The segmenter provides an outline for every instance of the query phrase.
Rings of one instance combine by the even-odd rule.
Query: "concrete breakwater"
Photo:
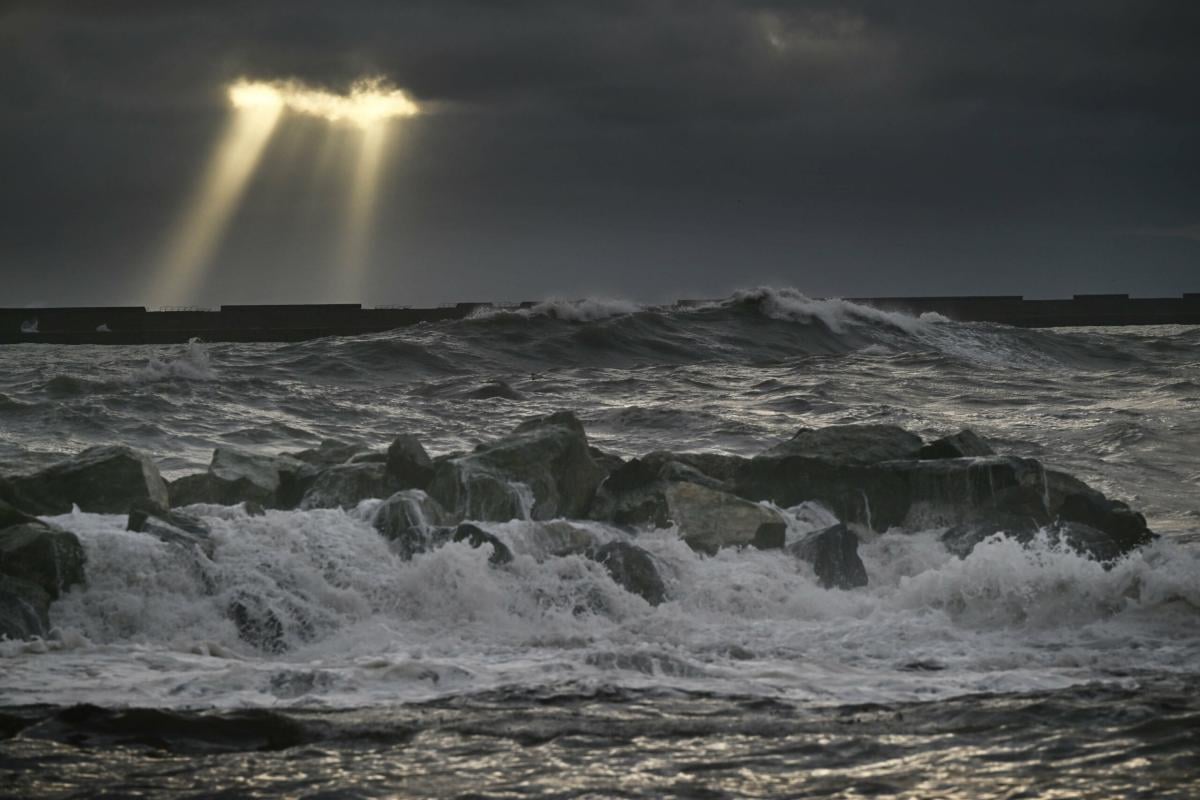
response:
[[[33,343],[62,344],[161,344],[186,342],[193,338],[214,342],[279,342],[373,333],[428,322],[462,319],[479,310],[493,308],[532,308],[537,303],[502,304],[463,302],[435,307],[364,307],[360,304],[224,305],[217,309],[177,309],[149,310],[140,306],[106,307],[0,308],[0,344]],[[852,302],[887,310],[917,314],[933,312],[958,321],[985,321],[1023,327],[1107,326],[1173,324],[1200,324],[1200,293],[1186,293],[1177,297],[1133,298],[1126,294],[1075,295],[1069,299],[1029,299],[1019,296],[884,297],[846,298]],[[685,307],[713,301],[683,300],[678,304]]]

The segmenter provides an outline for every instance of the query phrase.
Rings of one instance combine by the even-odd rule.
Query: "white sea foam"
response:
[[[657,561],[670,599],[656,608],[615,584],[602,566],[580,554],[555,556],[533,522],[485,525],[514,551],[514,561],[500,568],[489,564],[490,545],[475,549],[461,541],[402,562],[367,523],[374,503],[353,510],[276,511],[254,518],[236,510],[195,507],[213,528],[213,558],[125,530],[123,517],[76,513],[52,520],[78,533],[88,554],[88,586],[72,590],[52,608],[55,636],[41,644],[4,643],[0,702],[91,702],[198,706],[290,703],[341,706],[373,705],[497,687],[564,683],[670,687],[783,696],[815,702],[881,701],[1061,686],[1140,668],[1191,669],[1200,657],[1200,562],[1195,553],[1162,542],[1108,569],[1042,540],[1027,549],[1006,540],[988,541],[963,561],[945,552],[935,533],[883,535],[861,547],[872,585],[856,591],[824,590],[808,565],[782,552],[724,550],[711,558],[695,554],[671,529],[642,534],[636,539]],[[242,641],[229,610],[238,601],[276,614],[287,652],[275,655]],[[788,511],[792,536],[828,521],[817,506]],[[597,543],[628,535],[597,522],[582,525]]]
[[[130,377],[130,381],[136,383],[147,383],[168,380],[180,380],[207,381],[216,379],[217,375],[212,365],[207,346],[198,339],[191,339],[183,353],[175,357],[151,357],[143,368],[135,370]]]

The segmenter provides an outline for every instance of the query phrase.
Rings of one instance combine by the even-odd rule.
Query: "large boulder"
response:
[[[221,448],[215,449],[207,473],[183,477],[173,482],[170,487],[172,505],[189,505],[197,503],[232,505],[245,502],[258,504],[266,508],[295,508],[318,475],[318,470],[310,464],[289,456],[273,456],[257,454],[234,448]]]
[[[38,586],[53,600],[69,587],[84,581],[85,556],[81,543],[73,533],[39,522],[14,525],[0,531],[0,573]]]
[[[688,482],[674,482],[667,486],[664,493],[669,517],[677,527],[682,538],[691,547],[699,552],[711,554],[724,547],[759,546],[782,546],[782,532],[786,522],[778,511],[722,491]]]
[[[858,552],[859,537],[840,523],[824,529],[810,532],[787,547],[789,552],[812,566],[823,588],[851,589],[867,585],[868,577]]]
[[[619,525],[669,527],[671,516],[665,490],[674,482],[687,482],[717,490],[724,489],[723,478],[714,477],[704,471],[703,466],[724,473],[732,473],[734,466],[746,460],[714,454],[714,458],[709,459],[703,454],[679,454],[663,451],[656,451],[625,462],[611,472],[601,484],[594,498],[590,512],[591,518]]]
[[[134,501],[146,499],[164,505],[169,505],[168,489],[154,462],[144,453],[125,446],[114,445],[93,447],[65,460],[30,475],[14,476],[9,479],[19,503],[25,510],[44,515],[69,513],[74,505],[87,512],[119,514],[127,512]]]
[[[874,424],[850,424],[829,426],[817,429],[802,428],[789,440],[773,447],[763,454],[767,456],[799,456],[847,464],[870,464],[886,461],[915,458],[922,446],[921,438],[897,426]]]
[[[450,515],[432,498],[419,489],[407,489],[393,494],[376,508],[371,520],[374,528],[392,543],[393,550],[404,560],[409,560],[415,555],[435,548],[451,539],[446,527],[452,522]]]
[[[1025,542],[1032,540],[1040,531],[1045,531],[1050,538],[1098,561],[1110,562],[1158,538],[1147,526],[1145,518],[1122,502],[1109,499],[1077,478],[1054,470],[1040,469],[1041,484],[1036,486],[1028,484],[1019,490],[1002,490],[989,512],[958,521],[944,533],[942,540],[949,550],[962,557],[968,555],[978,543],[997,533]]]
[[[618,540],[607,543],[590,554],[591,558],[604,566],[613,581],[631,593],[638,595],[655,607],[666,600],[666,588],[653,559],[648,552],[630,543]]]
[[[417,437],[410,434],[405,434],[396,437],[388,448],[386,458],[387,470],[400,488],[426,489],[433,476],[433,462]]]
[[[299,505],[303,509],[323,508],[352,508],[364,499],[388,497],[397,489],[389,475],[385,463],[343,463],[320,472],[305,493]]]
[[[582,423],[569,411],[524,421],[509,435],[497,441],[479,446],[473,453],[439,461],[427,491],[446,508],[465,519],[505,521],[523,516],[525,503],[530,500],[528,511],[530,518],[542,520],[558,517],[579,518],[585,515],[604,473],[591,457]],[[523,496],[523,486],[530,496]]]

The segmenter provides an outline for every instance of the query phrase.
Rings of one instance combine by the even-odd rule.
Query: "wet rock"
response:
[[[50,596],[37,584],[7,575],[0,575],[0,639],[25,640],[35,637],[46,637],[50,627],[49,616]]]
[[[588,450],[589,454],[592,458],[606,473],[610,473],[619,468],[625,463],[625,460],[615,454],[609,453],[593,446],[589,446]]]
[[[592,518],[620,525],[668,527],[671,517],[666,491],[673,482],[687,482],[720,491],[724,489],[723,481],[704,472],[701,466],[716,467],[722,472],[733,463],[734,457],[717,456],[710,460],[698,454],[677,454],[664,451],[658,451],[630,460],[611,472],[598,489],[589,514]]]
[[[179,507],[203,503],[220,504],[217,495],[217,488],[207,473],[196,473],[183,476],[168,483],[170,506]]]
[[[387,456],[386,452],[364,451],[356,454],[346,461],[345,463],[349,465],[370,463],[383,464],[387,464]]]
[[[817,429],[801,429],[789,440],[769,449],[763,456],[798,456],[846,464],[866,465],[886,461],[915,458],[922,446],[922,440],[917,436],[894,425],[860,424],[829,426]]]
[[[26,513],[0,498],[0,529],[6,528],[15,525],[29,523],[37,523],[40,521],[34,516]]]
[[[1034,460],[1003,457],[969,459],[915,460],[884,462],[877,464],[837,464],[825,460],[793,456],[776,457],[762,456],[748,461],[733,483],[738,495],[754,500],[769,500],[785,508],[809,501],[820,502],[840,520],[882,532],[899,525],[912,528],[947,527],[999,515],[1017,515],[1030,518],[1035,525],[1050,521],[1042,499],[1043,472],[1040,464]]]
[[[823,588],[851,589],[867,585],[868,577],[863,563],[858,553],[859,538],[844,525],[839,524],[820,530],[810,532],[787,548],[789,552],[812,566]]]
[[[127,524],[127,530],[146,533],[170,544],[174,544],[189,549],[198,548],[210,559],[214,551],[214,544],[210,538],[210,531],[207,525],[195,517],[175,511],[171,511],[149,501],[139,501],[131,508]]]
[[[210,757],[222,753],[246,753],[284,750],[320,740],[322,736],[286,714],[263,709],[215,712],[193,712],[143,708],[108,709],[90,705],[77,705],[59,709],[21,732],[29,738],[54,741],[95,751],[114,752],[121,748],[151,749],[163,753]]]
[[[87,512],[120,514],[127,512],[134,501],[146,498],[162,505],[169,505],[167,488],[154,462],[144,453],[125,446],[116,445],[90,448],[74,456],[31,475],[13,476],[9,480],[24,509],[42,515],[69,513],[74,505]]]
[[[81,544],[74,534],[40,522],[18,524],[0,530],[0,574],[36,585],[53,600],[71,586],[84,581],[85,555]]]
[[[317,468],[293,457],[260,455],[233,448],[216,448],[207,473],[186,476],[175,481],[170,486],[171,501],[177,506],[204,503],[223,505],[236,505],[240,503],[255,503],[266,508],[295,508],[318,474]]]
[[[345,464],[329,468],[320,472],[302,498],[299,506],[304,509],[325,508],[352,508],[364,499],[388,497],[395,491],[395,485],[388,475],[386,465],[381,463],[361,463],[357,464]]]
[[[285,627],[278,614],[266,604],[249,596],[245,596],[232,602],[229,608],[229,615],[237,627],[239,638],[257,648],[271,654],[280,654],[288,650]]]
[[[643,598],[651,605],[658,605],[666,600],[666,588],[652,557],[643,549],[624,541],[613,541],[602,546],[590,554],[592,559],[604,566],[614,582],[630,592]]]
[[[1101,560],[1112,558],[1147,544],[1157,538],[1148,528],[1144,516],[1132,510],[1125,503],[1108,499],[1097,492],[1068,494],[1053,511],[1068,532],[1072,526],[1086,526],[1089,530],[1100,532],[1105,538],[1105,543],[1101,544],[1093,537],[1075,537],[1093,543],[1083,548]]]
[[[417,437],[410,434],[404,434],[395,438],[388,448],[386,461],[387,470],[400,488],[413,488],[426,490],[433,476],[433,462]]]
[[[567,411],[523,422],[509,435],[497,441],[482,445],[472,453],[438,462],[428,492],[445,507],[465,519],[504,521],[521,517],[525,500],[516,484],[526,487],[531,495],[530,517],[539,520],[584,517],[605,471],[591,459],[583,427],[575,416]]]
[[[752,547],[763,550],[774,549],[781,549],[785,546],[787,526],[782,522],[764,522],[759,527],[750,543]]]
[[[494,550],[489,558],[489,563],[496,565],[509,564],[513,559],[511,550],[493,534],[469,523],[463,523],[456,527],[451,539],[456,542],[466,541],[475,549],[487,544],[491,545]]]
[[[284,455],[318,468],[326,468],[346,463],[356,456],[368,450],[366,444],[360,440],[346,441],[334,439],[327,439],[321,441],[318,447],[296,452],[285,453]]]
[[[497,398],[515,401],[520,401],[526,398],[505,381],[494,381],[482,385],[462,395],[469,399],[493,399]]]
[[[529,537],[537,558],[560,557],[571,555],[584,554],[595,547],[595,535],[585,527],[562,520],[555,520],[548,522],[538,522],[526,523],[529,527]]]
[[[372,524],[379,533],[393,543],[393,550],[405,561],[417,554],[429,551],[450,540],[444,527],[452,522],[446,511],[422,490],[408,489],[393,494],[377,508],[372,519]]]
[[[960,521],[947,530],[941,539],[950,551],[961,557],[968,555],[978,543],[998,533],[1022,542],[1030,542],[1041,530],[1079,552],[1101,561],[1110,561],[1158,538],[1147,526],[1144,517],[1119,501],[1111,500],[1072,476],[1051,470],[1043,470],[1040,492],[1034,485],[1001,490],[991,508],[983,508],[973,518]]]
[[[733,479],[749,459],[739,456],[716,453],[690,453],[686,452],[673,454],[673,460],[691,467],[709,478],[724,483]]]
[[[935,440],[920,448],[918,457],[922,459],[936,459],[996,456],[995,451],[980,437],[969,429],[964,429],[958,433]]]
[[[721,548],[771,543],[770,528],[762,533],[763,525],[782,525],[785,521],[779,512],[728,493],[687,482],[677,482],[669,485],[664,492],[670,517],[677,526],[684,541],[696,551],[712,554]]]

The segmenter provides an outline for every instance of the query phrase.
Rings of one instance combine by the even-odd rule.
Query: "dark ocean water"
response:
[[[1200,328],[1027,330],[908,316],[764,289],[699,308],[646,308],[610,301],[563,302],[365,337],[284,344],[104,348],[23,345],[0,349],[0,473],[33,469],[94,444],[122,442],[150,451],[169,478],[205,468],[214,446],[231,444],[265,453],[304,449],[326,438],[359,439],[380,448],[401,432],[416,433],[433,454],[465,449],[505,432],[525,417],[570,408],[583,420],[593,444],[626,457],[661,449],[755,454],[805,427],[851,422],[896,423],[930,438],[969,426],[1004,452],[1037,458],[1141,509],[1162,540],[1109,568],[1046,543],[991,542],[961,560],[944,551],[934,531],[894,531],[862,543],[871,585],[854,591],[822,590],[804,565],[754,550],[699,557],[667,529],[638,537],[665,573],[669,602],[652,608],[581,557],[539,558],[521,521],[489,526],[518,556],[503,570],[488,566],[486,552],[454,544],[403,563],[366,522],[371,509],[278,511],[259,517],[209,507],[218,590],[202,585],[181,552],[125,529],[125,518],[78,512],[53,519],[81,537],[88,555],[88,582],[51,608],[55,632],[47,642],[0,644],[0,793],[15,796],[221,796],[636,796],[1191,797],[1200,792],[1200,515]],[[274,656],[241,642],[220,593],[248,588],[305,619],[305,635]]]

